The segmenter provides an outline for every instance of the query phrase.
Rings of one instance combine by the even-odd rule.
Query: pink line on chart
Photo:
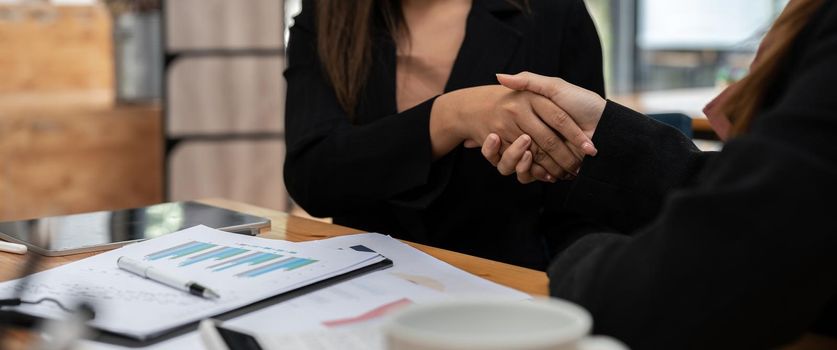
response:
[[[332,320],[322,322],[323,325],[327,327],[333,327],[356,323],[367,321],[384,315],[395,310],[413,303],[412,301],[406,298],[403,298],[398,300],[378,307],[360,315],[352,317]]]

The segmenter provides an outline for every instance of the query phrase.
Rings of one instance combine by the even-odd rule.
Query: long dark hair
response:
[[[394,41],[408,33],[405,23],[400,0],[316,0],[317,45],[318,53],[324,70],[334,90],[340,105],[352,120],[361,94],[368,77],[372,50],[373,26],[376,20],[380,20]],[[528,9],[528,0],[506,0],[521,9]]]
[[[317,43],[319,56],[326,74],[334,89],[339,103],[352,119],[362,90],[367,80],[371,58],[373,27],[375,11],[379,11],[388,32],[394,37],[403,27],[404,20],[400,1],[396,0],[316,0]]]
[[[811,17],[822,4],[824,0],[791,0],[766,35],[764,40],[770,42],[765,47],[764,52],[760,52],[758,60],[752,65],[750,73],[740,81],[725,102],[721,107],[722,113],[729,117],[732,124],[730,136],[740,135],[748,130],[753,119],[761,107],[771,83],[777,76],[797,37],[809,21]]]

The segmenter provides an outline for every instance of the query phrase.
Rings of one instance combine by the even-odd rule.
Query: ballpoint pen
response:
[[[147,265],[140,261],[123,256],[117,259],[117,264],[119,268],[135,274],[144,278],[152,280],[171,287],[182,290],[194,295],[210,299],[216,299],[220,298],[219,294],[212,290],[193,281],[170,274],[156,269],[152,266]]]
[[[20,254],[25,254],[28,250],[26,246],[25,245],[7,242],[0,241],[0,251],[13,253]]]

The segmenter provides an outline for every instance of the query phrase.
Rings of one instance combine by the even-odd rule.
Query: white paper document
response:
[[[373,233],[342,236],[323,240],[297,243],[301,247],[347,251],[367,248],[387,257],[394,262],[393,267],[370,273],[246,314],[225,322],[224,327],[256,336],[266,349],[349,349],[353,343],[359,349],[373,350],[383,347],[380,327],[392,313],[410,305],[419,304],[454,298],[491,298],[511,300],[532,299],[529,295],[484,279],[452,266],[391,237]],[[156,350],[165,349],[203,348],[197,333],[193,332],[147,348]],[[123,348],[87,341],[87,349],[103,350]]]
[[[361,245],[387,257],[394,262],[394,267],[374,273],[389,275],[409,281],[414,284],[421,285],[453,297],[482,298],[531,299],[530,295],[479,277],[455,267],[394,238],[376,233],[360,234],[341,236],[328,239],[304,242],[298,243],[309,246],[326,247],[337,249],[347,249],[351,247]]]
[[[529,295],[478,277],[452,266],[391,237],[379,234],[367,233],[299,243],[304,245],[336,249],[350,249],[367,248],[385,256],[395,262],[393,267],[379,271],[236,318],[225,323],[224,327],[256,336],[265,350],[293,349],[298,350],[332,349],[349,350],[385,350],[381,327],[393,312],[407,306],[454,298],[507,299],[518,300],[531,299]]]
[[[33,275],[26,285],[22,286],[16,281],[0,283],[0,297],[12,297],[17,289],[22,289],[24,299],[53,298],[70,307],[84,301],[91,304],[97,312],[91,326],[141,339],[156,335],[178,326],[209,317],[382,261],[383,257],[376,253],[321,248],[289,242],[229,233],[202,226],[197,226],[179,232],[127,246]],[[121,255],[140,260],[157,269],[188,278],[218,292],[220,298],[216,300],[204,299],[138,276],[118,268],[116,262]],[[19,311],[49,318],[63,318],[65,313],[53,303],[46,302],[34,305],[18,306]]]

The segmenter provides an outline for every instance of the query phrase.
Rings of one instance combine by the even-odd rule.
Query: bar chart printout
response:
[[[275,271],[293,271],[315,263],[318,260],[276,253],[256,251],[251,249],[227,246],[198,241],[191,241],[148,254],[144,259],[150,261],[173,260],[179,261],[177,267],[187,267],[203,263],[205,269],[215,272],[220,272],[232,269],[245,269],[242,271],[236,271],[233,276],[244,278],[257,277]]]
[[[204,226],[197,226],[145,241],[132,244],[34,274],[30,282],[10,281],[0,283],[0,297],[5,298],[17,295],[23,285],[25,295],[34,299],[51,298],[68,305],[76,305],[80,302],[87,302],[97,307],[96,317],[89,322],[89,326],[140,340],[146,340],[188,323],[223,313],[261,300],[292,291],[384,261],[384,257],[378,254],[274,240],[224,232]],[[211,288],[220,294],[220,298],[213,300],[198,297],[120,269],[116,262],[123,256],[143,261],[150,267],[172,271],[175,275],[187,277]],[[46,318],[66,319],[66,312],[52,303],[23,304],[15,310]]]

